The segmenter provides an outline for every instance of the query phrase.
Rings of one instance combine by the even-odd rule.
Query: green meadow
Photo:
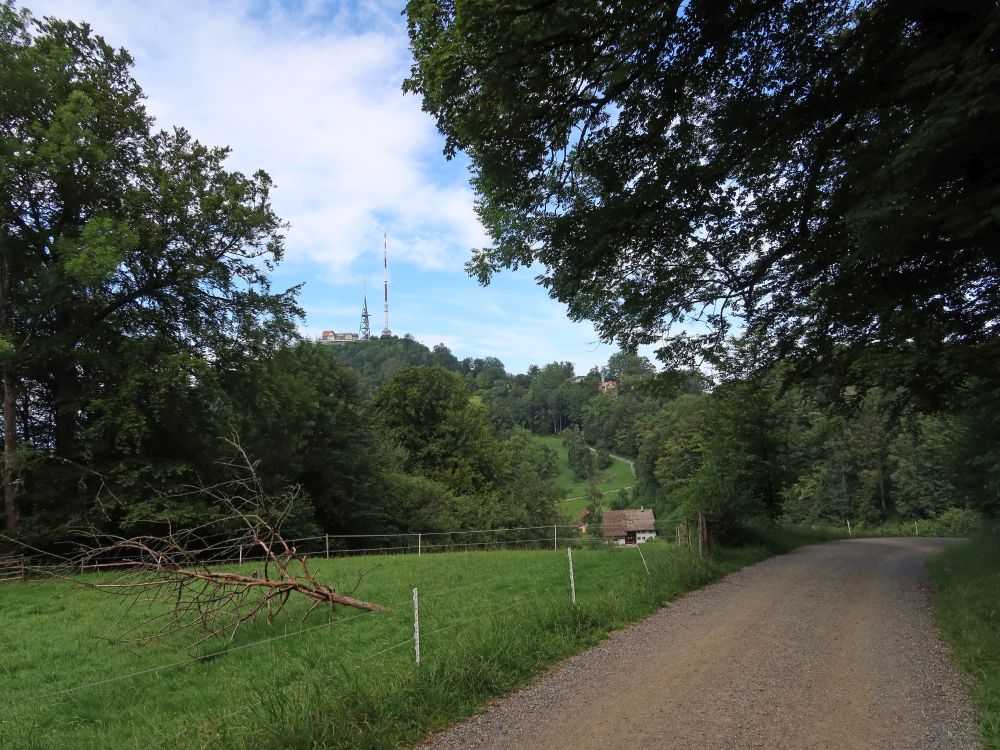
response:
[[[566,448],[561,438],[554,436],[534,436],[535,440],[555,451],[558,459],[559,472],[553,481],[564,493],[564,499],[559,506],[562,516],[573,524],[579,520],[579,514],[588,504],[587,494],[590,487],[588,481],[577,479],[570,468]],[[611,466],[599,472],[595,479],[596,486],[604,495],[606,506],[610,501],[612,494],[622,489],[632,487],[636,481],[627,462],[613,457]]]
[[[85,750],[128,748],[332,748],[401,747],[480,709],[485,702],[520,686],[558,660],[600,641],[607,633],[651,612],[669,599],[770,554],[775,546],[722,550],[706,561],[665,542],[643,545],[649,576],[636,548],[574,548],[577,604],[571,604],[566,550],[514,550],[336,558],[312,562],[321,579],[343,592],[391,607],[389,612],[368,613],[346,608],[301,619],[306,606],[294,603],[290,619],[253,623],[239,629],[230,643],[221,638],[195,647],[177,637],[140,645],[117,642],[112,636],[118,619],[127,627],[141,622],[156,610],[125,611],[124,601],[61,579],[5,585],[0,590],[0,747],[22,750],[63,747]],[[422,664],[414,664],[412,588],[419,587]]]

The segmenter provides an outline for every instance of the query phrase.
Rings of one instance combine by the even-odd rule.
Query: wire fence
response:
[[[406,616],[410,615],[405,606],[411,600],[408,596],[385,603],[388,609],[381,611],[367,611],[332,619],[322,623],[193,656],[42,693],[26,696],[0,704],[0,710],[6,710],[41,701],[55,700],[83,691],[216,659],[232,653],[252,649],[323,630],[330,630],[364,618],[395,617],[401,612]],[[377,644],[381,647],[374,651],[352,656],[341,664],[346,667],[369,661],[414,643],[415,638],[432,636],[480,620],[516,610],[515,604],[531,599],[543,600],[557,593],[556,587],[549,586],[542,589],[504,597],[503,604],[485,612],[457,620],[389,644]],[[444,591],[432,591],[424,594],[439,605],[465,595],[470,590],[488,588],[490,584],[507,579],[508,573],[501,572],[494,576],[480,578],[460,586],[449,585]],[[588,577],[591,584],[599,583],[612,578],[631,578],[636,571],[614,571],[601,575]],[[252,706],[243,706],[240,710],[246,710]]]
[[[415,632],[414,636],[387,644],[383,643],[377,644],[377,650],[353,656],[341,662],[341,666],[348,671],[356,669],[376,659],[383,657],[407,647],[412,648],[419,639],[441,634],[488,618],[500,617],[523,610],[518,605],[530,600],[544,600],[559,593],[556,587],[549,586],[539,590],[506,597],[502,605],[494,607],[488,611],[453,621],[432,629]],[[262,706],[269,698],[263,697],[229,710],[215,720],[225,721]],[[156,744],[155,747],[161,747],[167,744],[174,746],[178,740],[198,729],[196,725],[187,727]],[[632,577],[628,572],[615,571],[611,573],[590,577],[590,584],[601,583],[616,578],[622,579]],[[450,588],[447,593],[449,597],[468,589],[501,579],[503,575],[484,581],[480,581],[460,587]],[[416,664],[419,666],[419,655]],[[375,613],[364,613],[370,615]]]
[[[557,549],[561,546],[582,546],[606,544],[622,544],[624,540],[604,537],[601,525],[556,524],[550,525],[440,531],[357,534],[328,534],[285,540],[297,555],[327,559],[352,556],[413,554],[418,555],[450,552],[520,548],[529,549]],[[0,583],[78,572],[85,573],[126,569],[139,563],[130,559],[90,558],[78,560],[37,550],[38,555],[0,558]],[[217,553],[198,562],[213,565],[238,565],[266,560],[266,552],[258,548],[232,546],[221,555]]]

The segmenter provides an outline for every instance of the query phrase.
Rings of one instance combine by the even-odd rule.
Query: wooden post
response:
[[[418,537],[417,542],[418,540],[418,557],[421,556],[422,550],[422,534],[418,533],[417,535]]]
[[[916,519],[914,522],[915,536],[919,536],[918,525]]]
[[[555,524],[553,527],[553,550],[556,551],[558,542],[557,537],[557,528],[558,528]]]
[[[325,554],[327,560],[330,556],[329,534],[325,534]]]
[[[414,634],[415,656],[416,665],[419,667],[421,658],[420,647],[419,612],[419,593],[418,588],[414,587],[413,592],[414,622]]]
[[[848,518],[847,522],[847,526],[849,534],[849,536],[853,536],[853,535],[850,522]]]
[[[571,599],[574,606],[576,602],[575,581],[573,564],[572,553],[572,547],[567,547],[569,570],[569,575],[571,587]]]
[[[686,544],[686,548],[690,550],[692,548],[692,544],[690,528],[689,521],[687,517],[685,517],[684,522],[684,531]]]
[[[645,560],[644,555],[641,548],[641,544],[637,540],[636,546],[638,550],[645,569],[648,577],[650,573],[647,564]]]
[[[239,560],[238,564],[242,567],[243,561],[243,549],[241,545],[239,548],[238,558]]]

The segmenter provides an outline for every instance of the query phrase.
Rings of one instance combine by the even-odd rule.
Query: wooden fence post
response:
[[[571,587],[571,599],[574,606],[576,602],[575,581],[573,564],[572,553],[572,547],[567,547],[569,570],[569,575]]]
[[[419,593],[418,588],[414,587],[413,592],[414,622],[414,635],[415,657],[416,664],[419,668],[421,658],[420,647],[419,612]]]
[[[641,544],[637,540],[636,546],[638,550],[646,572],[647,576],[649,576],[650,572],[647,564],[645,560],[644,555],[641,548]]]

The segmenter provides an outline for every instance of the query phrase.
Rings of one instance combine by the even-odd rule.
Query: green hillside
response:
[[[535,436],[535,440],[556,452],[559,463],[559,473],[555,479],[556,483],[564,493],[564,499],[560,504],[560,508],[565,518],[572,523],[579,519],[579,514],[587,505],[588,482],[576,478],[569,466],[567,450],[562,440],[556,436]],[[622,489],[632,487],[635,481],[629,464],[625,461],[614,457],[612,465],[598,474],[596,480],[597,487],[605,496],[605,503],[610,502],[610,496]]]

